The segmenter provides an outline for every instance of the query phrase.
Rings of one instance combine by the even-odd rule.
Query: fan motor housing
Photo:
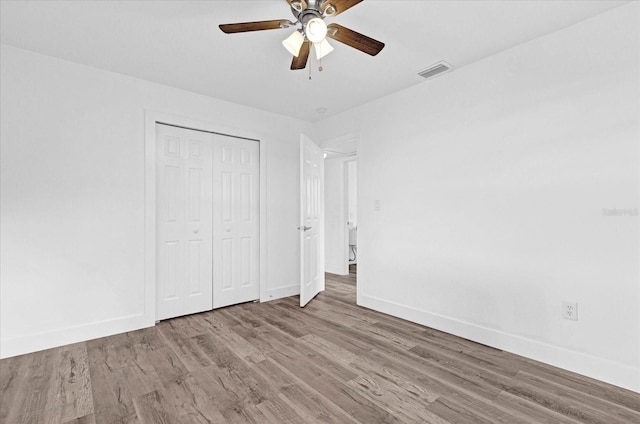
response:
[[[310,19],[316,18],[323,19],[322,15],[320,12],[310,9],[306,9],[298,15],[298,21],[302,24],[303,28],[304,28]]]
[[[322,19],[323,15],[320,8],[322,1],[320,0],[309,0],[306,8],[298,11],[296,7],[292,6],[291,9],[293,16],[297,18],[303,25],[311,19],[317,17]]]

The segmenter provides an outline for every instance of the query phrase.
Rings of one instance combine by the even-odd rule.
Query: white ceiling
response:
[[[621,5],[628,1],[398,1],[367,0],[336,17],[327,19],[384,42],[386,46],[378,56],[372,57],[334,41],[335,51],[323,59],[324,72],[318,72],[315,58],[311,82],[307,70],[289,71],[291,58],[280,42],[293,31],[289,29],[226,35],[218,29],[218,24],[273,19],[294,19],[285,0],[182,1],[0,1],[2,43],[281,114],[313,122],[416,84],[427,83],[417,72],[443,59],[458,68],[521,43],[558,30]]]

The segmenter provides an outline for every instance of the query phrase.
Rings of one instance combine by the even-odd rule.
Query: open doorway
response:
[[[357,137],[341,137],[321,144],[325,154],[325,264],[327,275],[327,280],[334,279],[355,284],[357,277],[358,245],[357,178]]]
[[[349,275],[355,279],[357,276],[357,262],[358,246],[357,242],[358,216],[357,209],[358,205],[357,198],[357,159],[354,158],[345,162],[345,175],[347,215],[348,247],[348,265]]]

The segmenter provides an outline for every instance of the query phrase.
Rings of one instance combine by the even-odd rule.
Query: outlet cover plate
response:
[[[562,317],[565,319],[577,321],[578,319],[578,314],[577,303],[575,302],[562,302]]]

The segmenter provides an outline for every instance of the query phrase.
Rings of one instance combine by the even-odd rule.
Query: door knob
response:
[[[304,226],[300,226],[302,227],[298,227],[298,231],[299,230],[307,231],[311,229],[313,227]]]

